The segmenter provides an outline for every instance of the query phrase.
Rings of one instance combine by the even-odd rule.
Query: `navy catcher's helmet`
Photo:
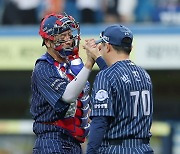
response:
[[[60,56],[62,57],[66,57],[70,55],[78,55],[79,46],[80,36],[80,29],[79,25],[72,16],[70,16],[66,14],[64,15],[50,14],[46,16],[42,20],[40,26],[39,34],[43,39],[43,44],[41,45],[45,45],[45,44],[44,40],[47,39],[53,41],[55,36],[64,32],[64,31],[71,30],[73,35],[72,35],[71,39],[73,40],[73,44],[72,47],[68,48],[63,48],[62,45],[62,43],[66,42],[63,40],[58,40],[58,41],[55,45],[54,49],[59,52]]]

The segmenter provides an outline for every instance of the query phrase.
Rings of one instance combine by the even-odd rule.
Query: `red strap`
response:
[[[59,120],[51,123],[57,126],[59,126],[63,128],[72,132],[76,131],[75,130],[75,124],[74,126],[75,122],[75,119],[73,118],[69,118],[67,119]]]
[[[84,129],[83,129],[79,127],[81,123],[81,120],[77,118],[67,118],[69,119],[60,120],[56,121],[51,123],[51,122],[45,124],[52,124],[60,127],[65,129],[69,131],[70,134],[80,142],[82,143],[85,142],[85,137],[83,137],[84,135],[84,131],[85,133]]]
[[[81,109],[77,108],[76,111],[75,116],[82,117],[83,113]]]
[[[84,93],[82,91],[79,96],[78,97],[78,98],[82,98]]]
[[[57,68],[59,65],[60,64],[56,61],[55,60],[54,64]]]
[[[75,124],[76,126],[80,126],[81,124],[81,120],[79,118],[75,117]]]
[[[63,66],[60,68],[64,73],[65,71],[66,70],[64,66]]]
[[[74,79],[74,76],[70,74],[66,74],[69,79],[72,80]]]
[[[83,136],[84,130],[79,127],[77,127],[81,125],[81,120],[79,118],[75,117],[76,118],[67,118],[69,119],[58,120],[54,122],[47,122],[44,124],[52,124],[63,128],[69,131],[70,131],[70,133],[75,135],[78,136]]]
[[[79,100],[77,100],[77,106],[78,108],[82,108],[83,106],[82,102]]]

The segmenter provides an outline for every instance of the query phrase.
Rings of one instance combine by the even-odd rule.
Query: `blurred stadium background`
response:
[[[134,39],[133,50],[131,58],[135,63],[145,68],[151,75],[154,86],[154,118],[151,131],[153,135],[151,142],[156,154],[180,154],[180,42],[180,0],[0,0],[0,154],[28,154],[32,153],[32,149],[35,137],[32,131],[32,120],[29,111],[29,106],[31,94],[30,89],[30,85],[31,73],[36,59],[47,50],[41,46],[41,39],[38,35],[39,23],[42,16],[50,12],[64,12],[74,16],[76,20],[80,22],[81,26],[81,42],[80,47],[83,43],[84,39],[93,37],[98,38],[100,32],[108,25],[114,23],[120,23],[125,25],[131,29],[134,34]],[[89,79],[90,83],[92,83],[98,71],[97,67],[95,66]],[[84,60],[86,57],[81,48],[80,53]],[[86,144],[83,145],[85,150]]]

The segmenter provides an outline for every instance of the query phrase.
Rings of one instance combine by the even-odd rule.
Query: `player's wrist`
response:
[[[93,59],[91,60],[87,60],[86,64],[85,62],[85,67],[90,70],[92,69],[95,62]]]
[[[94,58],[95,62],[99,57],[101,57],[100,53],[96,52],[98,53],[94,54],[93,60]]]

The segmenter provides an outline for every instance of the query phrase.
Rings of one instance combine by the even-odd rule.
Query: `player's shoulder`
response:
[[[109,79],[110,75],[112,78],[113,73],[113,69],[110,67],[109,67],[105,69],[100,71],[101,72],[97,72],[99,73],[95,76],[98,78],[102,78]]]
[[[39,58],[38,58],[35,64],[35,66],[33,72],[36,73],[40,73],[44,74],[50,70],[54,70],[54,67],[53,60],[49,59],[46,55],[43,55]]]
[[[46,61],[40,61],[37,63],[36,64],[34,68],[34,70],[38,71],[42,70],[40,71],[46,70],[50,67],[52,66]]]
[[[151,80],[151,78],[148,72],[143,68],[141,68],[142,72],[143,72],[144,76],[150,80]]]
[[[136,65],[135,64],[135,68],[130,71],[133,73],[136,77],[136,75],[140,76],[140,77],[145,79],[150,83],[151,82],[151,78],[148,72],[147,73],[147,69],[146,71],[143,67]],[[137,75],[137,73],[138,73],[138,74]]]
[[[113,77],[111,76],[118,74],[116,73],[120,73],[124,71],[122,70],[126,70],[124,66],[120,64],[119,66],[119,62],[118,62],[116,63],[115,63],[109,67],[102,71],[104,72],[102,72],[105,76],[110,77],[110,76]]]
[[[52,56],[47,52],[44,54],[36,60],[35,65],[40,62],[44,62],[42,61],[47,62],[49,63],[52,64],[54,63],[54,60]]]
[[[126,72],[137,70],[143,73],[147,73],[145,69],[131,61],[132,60],[125,60],[123,61],[118,62],[120,63],[116,63],[117,67],[115,68],[121,69],[122,73],[124,71],[128,71]]]
[[[142,73],[148,76],[150,76],[146,69],[143,68],[143,67],[136,65],[136,68]]]

